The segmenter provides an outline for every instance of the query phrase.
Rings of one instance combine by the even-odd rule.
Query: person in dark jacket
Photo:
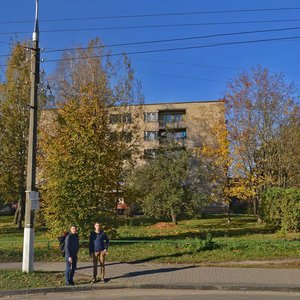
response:
[[[93,283],[97,281],[97,266],[99,260],[100,266],[100,282],[103,283],[105,282],[105,254],[106,256],[108,250],[109,240],[107,234],[101,229],[101,225],[98,221],[94,225],[94,231],[90,233],[89,244],[89,250],[90,256],[93,260],[93,279],[92,281]]]
[[[79,249],[79,237],[77,231],[77,226],[73,225],[70,227],[70,231],[65,240],[65,252],[66,268],[65,275],[66,285],[74,285],[73,277],[77,267],[77,256]]]

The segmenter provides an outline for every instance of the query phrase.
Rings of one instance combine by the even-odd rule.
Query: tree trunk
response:
[[[15,212],[14,217],[13,224],[17,224],[18,222],[19,208],[20,207],[18,207]]]
[[[227,224],[231,224],[231,211],[230,204],[228,204],[227,213]]]
[[[18,203],[18,209],[17,222],[16,224],[18,225],[18,229],[21,230],[22,230],[22,221],[24,220],[25,212],[25,197],[26,197],[25,193],[23,193],[21,198]]]
[[[257,203],[256,199],[253,199],[253,214],[256,215],[257,215]]]
[[[259,202],[256,196],[253,203],[254,207],[254,214],[257,218],[257,223],[262,223],[262,219],[260,214],[259,211]]]
[[[172,220],[172,224],[177,225],[177,217],[176,213],[175,213],[173,208],[171,208],[171,214]]]

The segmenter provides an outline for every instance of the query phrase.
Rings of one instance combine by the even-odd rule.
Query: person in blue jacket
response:
[[[94,225],[94,231],[90,233],[89,244],[89,250],[90,256],[93,260],[93,278],[92,283],[97,282],[97,266],[99,260],[100,266],[100,282],[103,283],[105,282],[105,255],[107,254],[109,242],[109,239],[107,235],[101,228],[101,224],[97,221]]]
[[[73,224],[70,228],[69,234],[66,236],[65,243],[65,252],[66,268],[65,275],[66,285],[74,285],[74,281],[73,279],[77,266],[77,256],[79,249],[79,237],[77,231],[77,226]]]

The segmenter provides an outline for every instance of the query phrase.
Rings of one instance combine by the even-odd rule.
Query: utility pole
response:
[[[31,70],[30,79],[31,83],[30,108],[29,140],[28,149],[27,176],[26,196],[24,232],[23,253],[22,271],[28,273],[34,271],[33,265],[34,261],[34,210],[38,208],[38,195],[35,184],[36,178],[36,158],[37,136],[37,129],[38,91],[40,58],[39,39],[38,16],[38,0],[36,0],[35,24],[32,38],[31,59]]]

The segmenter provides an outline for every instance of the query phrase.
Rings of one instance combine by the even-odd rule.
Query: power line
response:
[[[151,72],[145,71],[135,70],[135,72],[145,74],[149,74],[161,76],[165,76],[174,77],[190,79],[195,80],[207,81],[214,82],[224,82],[220,80],[219,80],[203,78],[193,76],[189,76],[174,74],[163,73]]]
[[[44,63],[54,62],[59,61],[67,61],[78,60],[95,58],[99,58],[107,56],[113,57],[118,56],[123,56],[124,54],[131,55],[142,54],[153,53],[184,50],[195,49],[207,48],[223,46],[232,45],[248,44],[255,43],[269,42],[287,40],[291,40],[300,39],[300,36],[294,36],[290,37],[272,38],[265,39],[261,39],[251,40],[241,41],[225,42],[205,45],[201,45],[184,47],[169,48],[161,49],[149,50],[119,53],[102,55],[97,55],[81,57],[71,58],[64,58],[47,60],[41,61]],[[5,67],[8,65],[0,65],[0,67]]]
[[[213,65],[205,65],[196,63],[192,63],[176,61],[171,61],[156,59],[146,59],[136,58],[136,60],[146,61],[153,62],[164,63],[169,64],[193,66],[198,66],[202,68],[213,68],[218,69],[231,70],[240,71],[244,70],[243,68],[239,67],[229,67]],[[294,72],[287,72],[275,71],[271,71],[269,70],[270,73],[278,73],[294,75],[300,75],[300,73]]]
[[[184,47],[171,48],[159,49],[151,50],[137,51],[124,53],[120,53],[103,55],[98,55],[82,57],[70,58],[53,59],[49,60],[45,60],[44,63],[59,61],[67,61],[81,59],[99,58],[107,56],[111,56],[112,57],[117,56],[121,56],[125,54],[130,55],[141,54],[152,53],[165,52],[172,51],[176,51],[192,49],[208,48],[222,46],[231,45],[246,44],[255,43],[268,42],[286,40],[291,40],[300,39],[300,36],[295,36],[291,37],[274,38],[264,39],[260,39],[244,41],[225,42],[205,45],[201,45]]]
[[[98,48],[107,48],[123,46],[139,45],[146,44],[160,43],[167,42],[183,41],[199,39],[218,37],[225,36],[237,35],[252,34],[257,33],[276,32],[294,30],[299,30],[300,28],[300,27],[288,27],[290,28],[268,29],[263,30],[245,31],[238,32],[224,33],[215,34],[200,36],[188,37],[178,38],[168,39],[156,40],[146,41],[142,41],[127,43],[123,43],[106,45],[100,46],[86,47],[68,48],[56,49],[44,51],[46,53],[60,52],[64,51],[79,50],[93,48],[93,49]]]
[[[8,42],[0,41],[0,44],[11,45],[15,45],[12,43]]]
[[[215,14],[237,13],[254,12],[267,12],[282,11],[299,10],[300,7],[283,7],[279,8],[271,8],[249,9],[227,10],[204,11],[186,12],[160,13],[146,14],[125,15],[107,16],[82,17],[70,18],[43,19],[39,20],[41,22],[51,22],[72,21],[92,20],[101,19],[118,19],[139,18],[152,17],[175,16],[188,16],[192,15]],[[0,23],[5,24],[31,23],[33,20],[14,20],[10,21],[1,21]]]
[[[166,39],[159,40],[143,41],[134,42],[126,43],[122,43],[106,45],[90,47],[82,47],[68,48],[56,49],[44,51],[45,53],[49,53],[67,51],[82,49],[95,48],[107,48],[125,46],[137,45],[158,43],[171,42],[182,41],[200,39],[217,37],[226,36],[237,35],[252,34],[257,33],[276,32],[294,30],[299,30],[300,28],[300,27],[288,27],[286,28],[268,29],[262,30],[246,31],[223,33],[214,34],[201,36],[187,37],[180,38]],[[10,56],[8,55],[0,55],[1,56]]]
[[[71,32],[87,31],[102,30],[110,30],[133,29],[157,28],[183,27],[209,26],[214,25],[228,25],[251,24],[271,23],[292,22],[300,22],[300,19],[280,19],[276,20],[266,20],[244,21],[218,22],[214,22],[192,23],[170,24],[146,25],[124,26],[100,27],[79,28],[71,29],[58,29],[44,30],[40,30],[41,33],[48,33]],[[32,31],[10,31],[8,32],[0,32],[0,35],[21,34],[28,34]]]

